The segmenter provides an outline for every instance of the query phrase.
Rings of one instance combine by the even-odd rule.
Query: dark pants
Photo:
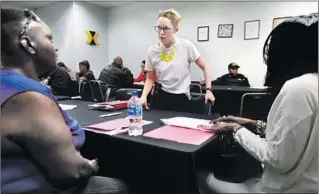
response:
[[[176,94],[168,93],[160,89],[154,94],[153,99],[151,106],[152,108],[162,110],[168,110],[180,112],[186,112],[203,114],[204,113],[208,113],[208,105],[205,105],[204,100],[205,102],[204,95],[200,96],[197,98],[192,98],[190,101],[189,98],[185,95],[187,94]]]
[[[79,187],[73,192],[71,193],[78,194],[115,194],[126,193],[127,191],[127,189],[124,183],[121,181],[117,179],[104,177],[96,176],[91,176],[86,185],[79,185]]]

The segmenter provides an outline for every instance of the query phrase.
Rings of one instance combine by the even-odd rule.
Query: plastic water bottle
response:
[[[129,125],[128,134],[131,136],[138,136],[143,134],[143,127],[142,129],[143,121],[143,106],[141,101],[138,97],[138,95],[136,91],[133,91],[131,94],[132,96],[128,102],[128,111]]]

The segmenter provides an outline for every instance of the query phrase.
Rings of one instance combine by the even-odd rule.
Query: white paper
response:
[[[166,125],[170,125],[179,127],[183,127],[187,128],[200,130],[207,131],[207,130],[202,129],[198,127],[199,125],[210,126],[212,125],[210,120],[199,119],[184,117],[172,117],[174,118],[166,119],[161,119],[162,122]]]
[[[269,87],[265,86],[252,86],[249,88],[256,89],[267,89]]]
[[[249,21],[245,23],[245,39],[254,39],[259,38],[259,21]]]
[[[114,135],[116,129],[114,130],[108,131],[93,129],[84,128],[84,130],[89,131],[96,133],[110,135]],[[153,123],[153,121],[149,121],[143,120],[143,126],[148,125]],[[121,132],[122,130],[127,131],[128,129],[129,128],[124,128],[122,129],[121,128]]]
[[[204,27],[206,28],[199,28],[198,31],[198,39],[201,40],[207,40],[208,38],[208,28]]]
[[[78,106],[76,105],[69,105],[63,104],[59,104],[59,106],[60,106],[62,110],[71,110],[76,108]]]

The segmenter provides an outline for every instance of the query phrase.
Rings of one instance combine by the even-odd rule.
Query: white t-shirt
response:
[[[189,94],[189,89],[191,82],[191,63],[196,61],[201,55],[193,43],[185,39],[179,38],[175,38],[175,55],[173,59],[169,62],[165,62],[161,60],[160,56],[160,52],[163,47],[160,43],[156,44],[148,48],[145,66],[145,71],[155,71],[158,77],[158,83],[162,84],[162,89],[168,93],[179,94],[186,93],[184,94]],[[169,48],[165,48],[164,51],[167,56],[173,47]]]
[[[283,193],[318,193],[318,126],[319,122],[318,109],[318,74],[305,74],[305,75],[292,79],[286,82],[274,102],[267,118],[266,139],[261,138],[244,128],[238,130],[234,137],[245,150],[262,163],[264,164],[264,168],[263,175],[260,181],[249,187],[252,192]],[[293,185],[289,185],[290,180],[296,179]]]

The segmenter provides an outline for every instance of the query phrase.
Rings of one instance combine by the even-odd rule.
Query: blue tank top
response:
[[[20,154],[1,156],[1,193],[22,193],[26,192],[37,193],[50,193],[56,191],[47,181],[42,174],[34,164],[22,153]],[[38,92],[50,98],[58,105],[58,102],[49,89],[44,86],[40,83],[21,74],[13,71],[5,70],[1,70],[0,75],[1,86],[0,90],[1,100],[1,106],[9,99],[15,95],[24,92],[29,91]],[[67,113],[60,108],[60,110],[63,115],[65,121],[69,128],[72,133],[74,146],[78,149],[83,145],[85,138],[85,134],[83,129],[79,123],[75,120],[70,117]]]

